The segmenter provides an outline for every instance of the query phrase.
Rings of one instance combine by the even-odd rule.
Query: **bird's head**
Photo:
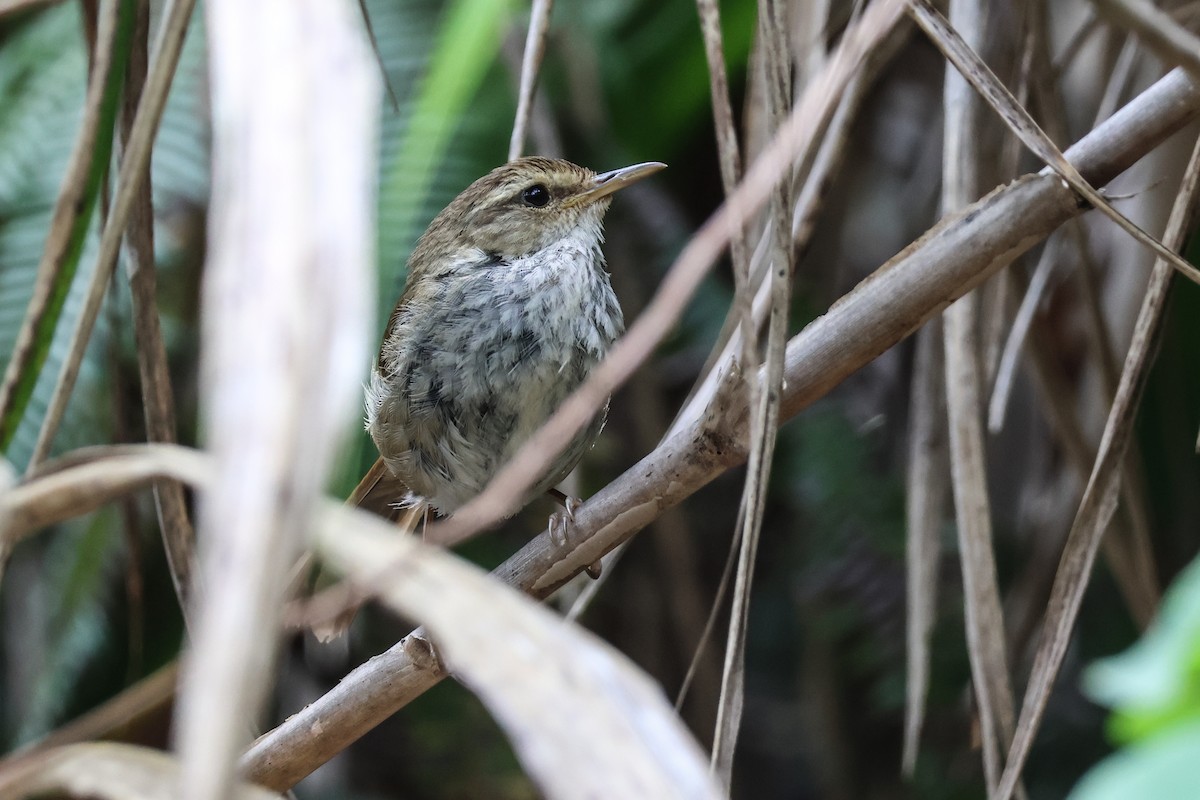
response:
[[[527,156],[502,165],[471,184],[433,220],[413,255],[429,259],[436,251],[447,254],[460,249],[474,249],[510,259],[525,256],[552,245],[581,226],[592,226],[599,233],[601,220],[613,193],[666,167],[660,162],[646,162],[599,174],[564,160]]]

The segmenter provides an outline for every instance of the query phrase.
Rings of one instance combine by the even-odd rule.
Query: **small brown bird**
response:
[[[352,495],[351,502],[389,516],[400,505],[427,505],[447,516],[481,491],[500,468],[586,378],[623,330],[623,316],[604,267],[602,222],[613,193],[666,167],[652,161],[600,174],[566,161],[536,157],[514,160],[475,181],[434,218],[409,258],[407,284],[389,320],[367,393],[367,427],[382,456]],[[554,487],[570,472],[597,437],[606,416],[603,410],[564,450],[522,503]]]

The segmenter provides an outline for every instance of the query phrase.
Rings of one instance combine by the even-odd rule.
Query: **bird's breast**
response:
[[[552,249],[510,260],[482,254],[478,269],[458,268],[427,272],[422,278],[433,282],[422,303],[399,310],[368,392],[368,428],[392,471],[442,511],[449,512],[482,489],[495,472],[587,377],[624,328],[621,312],[604,268],[598,239],[568,238]],[[555,465],[558,472],[570,471],[603,421],[597,420],[582,446],[577,441],[563,457],[570,463]],[[562,475],[547,476],[553,486]]]

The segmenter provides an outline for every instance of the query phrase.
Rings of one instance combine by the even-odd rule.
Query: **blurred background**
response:
[[[911,340],[892,349],[781,429],[751,611],[746,706],[733,795],[760,798],[975,798],[984,793],[963,628],[962,595],[952,511],[946,494],[928,715],[914,776],[900,776],[905,690],[905,475],[914,353]],[[683,245],[722,200],[706,63],[695,6],[688,0],[558,0],[526,152],[562,156],[600,171],[648,159],[666,161],[671,169],[619,195],[608,217],[606,253],[628,320],[636,316]],[[148,493],[64,525],[17,547],[0,583],[0,750],[33,742],[175,658],[183,631]],[[377,332],[400,292],[407,254],[431,217],[461,189],[507,157],[528,7],[489,0],[367,0],[368,11],[394,102],[384,98],[379,159]],[[1065,230],[1050,239],[1052,271],[1027,344],[1040,366],[1022,357],[1002,425],[988,440],[995,544],[1016,684],[1022,687],[1059,553],[1086,479],[1063,446],[1061,407],[1094,452],[1108,409],[1101,347],[1087,319],[1079,241]],[[942,57],[921,34],[906,28],[877,72],[852,120],[812,237],[798,253],[791,328],[797,330],[940,218]],[[63,2],[0,15],[0,366],[8,359],[29,298],[55,198],[79,122],[88,69],[87,3]],[[676,697],[714,601],[736,521],[743,474],[737,469],[714,482],[636,537],[581,621],[628,655]],[[462,686],[446,681],[298,786],[298,798],[522,798],[538,796],[484,708]],[[193,20],[154,152],[152,169],[161,320],[167,341],[183,444],[196,444],[198,286],[203,277],[210,169],[203,8]],[[1045,55],[1027,75],[1032,112],[1063,147],[1166,71],[1124,32],[1097,21],[1087,1],[994,2],[985,57],[1014,86],[1024,34],[1036,18]],[[1140,413],[1136,447],[1157,585],[1167,586],[1200,549],[1200,462],[1194,452],[1200,417],[1200,288],[1178,280],[1161,349]],[[1025,775],[1030,798],[1060,798],[1114,746],[1104,732],[1107,713],[1080,690],[1083,668],[1134,643],[1144,622],[1102,559],[1091,581],[1072,646]],[[724,323],[733,292],[728,262],[719,265],[657,356],[615,397],[607,429],[574,478],[585,499],[653,448],[686,398]],[[117,273],[54,450],[145,439],[127,282]],[[371,606],[346,638],[327,646],[297,634],[285,648],[272,722],[328,691],[346,672],[407,633],[405,622]],[[1103,220],[1086,218],[1081,228],[1115,363],[1122,360],[1151,264],[1143,251]],[[1191,128],[1148,157],[1111,188],[1123,211],[1159,235],[1196,130]],[[751,90],[757,8],[752,0],[720,2],[731,92],[747,162],[762,145],[761,111]],[[716,642],[703,651],[681,713],[703,745],[712,742],[726,612],[718,617]],[[855,4],[828,0],[796,18],[790,35],[800,87],[806,54],[824,54],[845,30]],[[544,525],[551,506],[536,503],[502,529],[469,543],[463,554],[487,567],[500,563]],[[63,324],[7,458],[20,472],[29,458],[71,328]],[[376,455],[357,418],[345,420],[351,441],[328,490],[343,497]],[[985,363],[997,363],[1020,293],[994,302]],[[64,318],[77,316],[98,236],[88,236]],[[1028,284],[1042,253],[1039,247],[1011,268],[1012,286]],[[141,742],[164,743],[166,713],[131,732]],[[997,183],[1040,167],[1025,153],[991,177]],[[997,120],[985,113],[982,125],[997,154],[1007,147]],[[1047,374],[1061,391],[1048,397]]]

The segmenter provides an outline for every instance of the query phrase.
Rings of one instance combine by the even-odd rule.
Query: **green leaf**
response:
[[[87,68],[78,4],[66,4],[37,15],[10,35],[0,53],[0,184],[0,371],[10,357],[29,302],[61,178],[73,147],[84,93]],[[22,468],[34,443],[70,333],[70,325],[60,324],[29,406],[6,454],[16,467]],[[60,442],[97,441],[97,410],[100,406],[90,395],[98,371],[85,361],[80,378],[80,391],[75,392]],[[81,300],[82,280],[77,280],[66,300],[64,314],[72,319]],[[107,319],[101,318],[95,340],[102,340]],[[96,238],[94,224],[85,247]],[[90,260],[87,248],[81,260]],[[84,411],[82,425],[77,412]]]
[[[401,262],[395,249],[410,247],[419,225],[425,223],[418,216],[464,112],[474,97],[495,60],[514,5],[513,0],[455,0],[448,9],[424,80],[421,85],[399,147],[384,164],[380,188],[380,206],[396,203],[387,222],[394,235],[380,240],[380,261],[386,265]],[[381,296],[388,309],[395,298],[389,281],[382,284]]]
[[[63,4],[43,11],[10,33],[0,53],[0,370],[10,356],[30,298],[60,182],[74,143],[86,86],[87,63],[79,4]],[[190,26],[157,137],[151,171],[156,213],[155,245],[159,269],[160,315],[173,360],[191,357],[197,258],[201,253],[203,212],[209,193],[208,93],[203,10],[198,8]],[[118,344],[133,363],[127,284],[119,277],[99,319],[56,441],[56,450],[109,441],[112,404],[104,383],[112,368],[111,330],[122,332]],[[98,222],[93,214],[77,271],[30,402],[6,454],[19,469],[27,461],[52,392],[82,300],[98,243]]]
[[[1158,800],[1191,800],[1196,797],[1200,781],[1200,720],[1186,725],[1179,726],[1109,757],[1088,772],[1069,796],[1070,800],[1132,800],[1143,798]]]
[[[1085,675],[1085,690],[1098,702],[1117,709],[1110,723],[1110,731],[1119,741],[1132,742],[1149,737],[1184,720],[1200,719],[1200,559],[1196,559],[1176,580],[1166,595],[1158,619],[1141,640],[1124,653],[1101,661],[1091,667]]]
[[[556,8],[559,26],[566,31],[585,31],[593,41],[582,40],[579,46],[595,50],[584,50],[578,58],[593,61],[603,86],[605,111],[612,117],[605,122],[606,132],[619,138],[622,150],[640,157],[671,160],[682,142],[688,142],[696,128],[711,132],[712,124],[709,76],[697,14],[692,0],[661,0],[653,2],[565,3]],[[752,44],[757,16],[757,4],[752,0],[726,0],[720,4],[722,34],[730,86],[736,98],[741,82],[741,73]]]
[[[78,209],[72,225],[67,246],[54,279],[47,304],[35,323],[32,347],[19,373],[8,404],[0,420],[0,451],[7,451],[10,446],[31,399],[50,350],[82,253],[101,185],[112,156],[116,117],[130,48],[134,17],[134,0],[117,0],[120,4],[110,69],[106,79],[82,207]]]

